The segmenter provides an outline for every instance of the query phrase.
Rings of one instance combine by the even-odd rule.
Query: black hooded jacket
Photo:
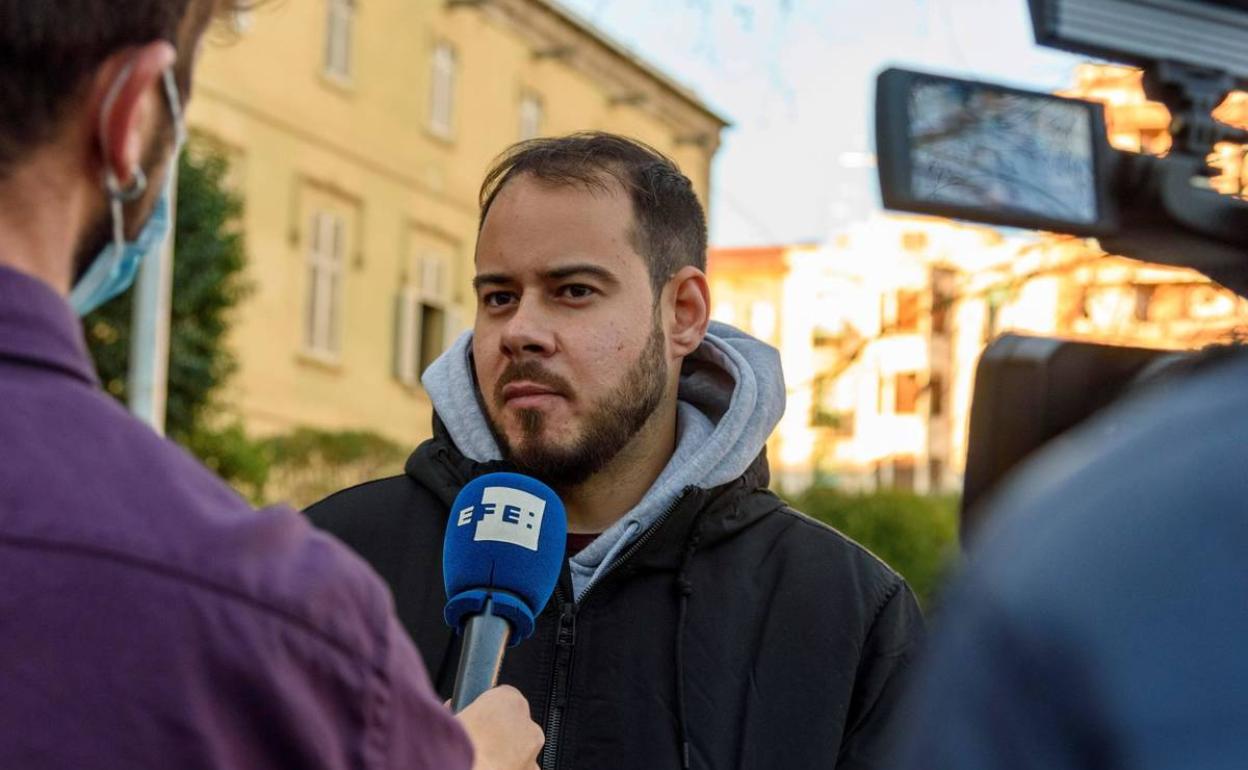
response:
[[[922,637],[922,618],[910,589],[896,573],[842,534],[791,509],[767,489],[769,470],[762,454],[739,479],[712,490],[689,487],[664,516],[627,549],[576,604],[566,563],[558,586],[531,638],[506,652],[500,680],[525,694],[548,740],[540,760],[542,770],[840,768],[844,770],[880,767],[888,747],[887,730],[896,712],[900,687]],[[438,691],[449,698],[459,655],[459,638],[443,623],[442,541],[453,498],[470,478],[506,468],[502,463],[478,464],[462,456],[435,419],[435,435],[408,458],[405,475],[369,482],[334,495],[308,509],[312,521],[348,543],[379,572],[393,591],[399,617],[415,641]]]

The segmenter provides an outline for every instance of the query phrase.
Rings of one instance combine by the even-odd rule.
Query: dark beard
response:
[[[667,380],[667,365],[664,357],[665,337],[656,317],[652,332],[636,363],[617,388],[596,404],[588,419],[582,436],[572,446],[560,447],[540,440],[547,416],[540,410],[524,409],[517,412],[524,440],[515,448],[486,410],[487,420],[504,456],[521,473],[533,476],[555,487],[576,487],[603,469],[638,434],[661,403]],[[543,383],[543,378],[531,371],[518,371],[500,378],[500,386],[521,378]]]

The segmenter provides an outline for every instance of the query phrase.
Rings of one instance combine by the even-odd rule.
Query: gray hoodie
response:
[[[710,489],[738,478],[758,455],[784,411],[786,394],[779,354],[774,348],[728,325],[713,321],[701,346],[684,360],[679,385],[677,446],[669,462],[641,501],[568,563],[576,596],[578,600],[624,548],[653,525],[689,486]],[[471,332],[466,332],[424,372],[422,381],[453,442],[463,455],[480,463],[503,459],[479,404],[471,359]]]

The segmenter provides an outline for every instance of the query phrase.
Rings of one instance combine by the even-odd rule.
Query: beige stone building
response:
[[[784,364],[788,402],[786,413],[768,445],[775,483],[793,491],[815,483],[832,483],[854,490],[893,486],[923,491],[946,491],[958,486],[965,441],[964,406],[969,405],[973,368],[964,363],[978,354],[984,344],[982,305],[957,294],[967,290],[966,277],[1008,258],[1011,245],[993,230],[925,218],[880,216],[839,233],[831,243],[815,246],[712,250],[710,265],[713,317],[738,325],[779,348]]]
[[[302,425],[373,430],[405,445],[428,435],[431,410],[418,378],[423,368],[472,322],[475,300],[470,287],[477,220],[477,187],[492,158],[516,140],[588,129],[608,130],[639,138],[675,158],[707,201],[711,166],[725,121],[683,87],[549,0],[303,0],[268,4],[240,18],[234,32],[206,42],[189,119],[196,142],[224,151],[232,161],[231,179],[244,199],[249,278],[256,289],[239,314],[230,339],[241,363],[228,397],[253,433],[277,433]]]

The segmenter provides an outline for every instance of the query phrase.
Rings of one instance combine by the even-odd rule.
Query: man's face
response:
[[[646,263],[633,247],[631,202],[614,181],[604,190],[572,185],[549,185],[524,174],[507,183],[494,200],[481,231],[476,255],[478,304],[473,343],[474,363],[482,405],[504,455],[522,470],[555,485],[576,485],[603,468],[636,438],[664,397],[668,369],[666,337],[658,316]]]

